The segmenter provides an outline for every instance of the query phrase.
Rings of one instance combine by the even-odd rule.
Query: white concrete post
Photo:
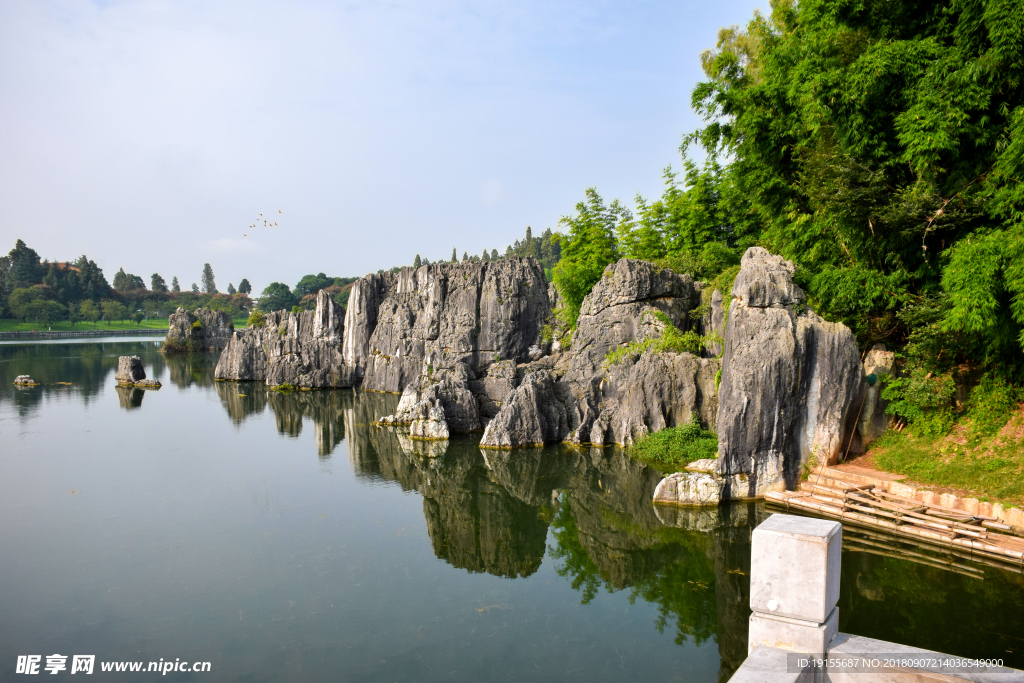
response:
[[[842,526],[839,522],[781,514],[774,514],[754,530],[752,538],[750,607],[753,611],[749,624],[748,653],[762,645],[815,655],[825,655],[837,633],[839,588],[842,542]]]

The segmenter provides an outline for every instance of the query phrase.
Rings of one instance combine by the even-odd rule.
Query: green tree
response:
[[[56,301],[40,298],[33,301],[27,305],[27,317],[44,326],[48,326],[54,322],[63,318],[66,313],[65,307]]]
[[[457,249],[454,246],[453,249],[450,263],[458,263]]]
[[[8,255],[9,263],[5,286],[6,291],[12,292],[17,289],[30,287],[41,282],[45,273],[41,264],[38,253],[26,245],[21,239],[17,239],[15,246]]]
[[[181,291],[180,285],[177,276],[173,276],[172,279],[171,291],[177,293]]]
[[[810,1],[774,3],[770,17],[756,16],[746,27],[721,30],[717,47],[701,56],[707,80],[694,89],[692,102],[707,124],[686,140],[702,147],[710,160],[730,159],[718,176],[717,209],[727,214],[731,243],[759,243],[795,261],[812,303],[824,315],[850,324],[864,343],[887,338],[901,344],[914,333],[900,312],[914,302],[945,292],[938,351],[930,362],[957,362],[969,373],[984,365],[1017,372],[1024,357],[1024,282],[1019,269],[1024,227],[1024,88],[1024,34],[1020,30],[1020,3],[1009,0],[867,3]]]
[[[198,284],[196,283],[192,283],[191,288],[191,292],[194,296],[198,296],[200,293],[200,289]]]
[[[138,311],[132,316],[138,327],[145,317],[144,312]]]
[[[201,280],[203,292],[209,294],[217,294],[218,292],[215,282],[214,272],[210,264],[205,262],[203,269]]]
[[[40,299],[44,299],[47,291],[44,288],[37,286],[14,289],[11,293],[8,300],[8,304],[15,317],[27,322],[31,314],[30,304]]]
[[[248,296],[252,291],[252,286],[246,278],[243,278],[240,282],[238,289],[239,292]]]
[[[67,305],[66,316],[72,328],[74,327],[75,323],[81,320],[83,316],[80,312],[80,306],[73,302],[68,304]]]
[[[257,307],[264,312],[268,312],[280,310],[291,310],[296,304],[295,298],[288,285],[280,282],[273,282],[264,289]]]
[[[419,254],[416,254],[413,265],[413,268],[416,269],[420,268],[422,264],[421,262],[421,258]]]
[[[231,284],[229,281],[229,284],[227,288],[227,292],[229,296],[233,296],[237,291],[235,287],[232,282]]]
[[[108,328],[113,320],[124,320],[128,314],[127,308],[119,302],[112,300],[103,300],[100,305],[104,319],[108,322]]]
[[[157,273],[153,273],[151,276],[151,291],[161,293],[166,293],[168,289],[166,282],[162,276]]]
[[[95,327],[102,314],[100,307],[94,301],[87,299],[82,302],[79,308],[79,312],[83,318],[91,321]]]
[[[619,254],[615,234],[618,223],[632,219],[630,213],[615,200],[607,207],[595,188],[588,188],[585,201],[576,204],[576,215],[563,217],[559,222],[569,230],[563,241],[561,258],[554,270],[554,281],[565,302],[565,319],[574,327],[584,297],[600,279],[606,266],[618,260]]]
[[[308,295],[315,294],[321,290],[334,284],[334,278],[329,277],[322,272],[315,275],[309,274],[300,279],[293,292],[294,297],[297,301]]]

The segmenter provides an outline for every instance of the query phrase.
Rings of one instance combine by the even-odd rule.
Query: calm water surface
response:
[[[167,680],[314,681],[622,680],[715,681],[727,679],[746,656],[750,531],[769,514],[761,505],[745,504],[698,511],[656,509],[649,501],[660,475],[609,449],[546,448],[484,454],[473,437],[426,445],[372,426],[373,419],[392,412],[398,397],[345,390],[278,394],[256,384],[213,382],[215,356],[161,357],[158,341],[0,344],[0,680],[14,680],[17,655],[95,654],[97,661],[210,660],[210,673],[167,673]],[[933,565],[941,556],[915,561],[886,556],[885,542],[863,538],[844,549],[840,629],[965,656],[1002,657],[1009,666],[1024,667],[1024,580],[1019,573],[972,564],[955,571]],[[118,355],[141,355],[148,375],[164,382],[160,391],[125,390],[113,386]],[[11,383],[18,374],[31,374],[43,387],[17,390]],[[101,674],[97,678],[132,680],[131,674]]]

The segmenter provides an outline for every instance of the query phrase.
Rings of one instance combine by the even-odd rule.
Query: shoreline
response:
[[[47,339],[78,338],[153,335],[167,336],[167,329],[153,328],[141,328],[133,330],[118,329],[114,330],[103,330],[99,329],[75,331],[12,331],[0,332],[0,341]]]

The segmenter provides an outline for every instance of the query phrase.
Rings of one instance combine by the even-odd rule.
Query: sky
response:
[[[407,0],[351,2],[0,0],[0,254],[21,238],[50,261],[87,255],[102,267],[109,281],[120,267],[147,280],[155,271],[188,287],[211,262],[220,290],[247,277],[257,293],[273,280],[293,285],[307,272],[349,277],[412,262],[417,253],[432,260],[508,246],[531,225],[535,234],[558,225],[593,186],[607,199],[660,196],[664,167],[679,166],[681,137],[702,123],[690,108],[690,91],[701,78],[699,54],[714,46],[719,27],[745,23],[768,3],[745,0],[712,2],[514,0],[509,2]],[[279,226],[249,228],[261,214]]]

